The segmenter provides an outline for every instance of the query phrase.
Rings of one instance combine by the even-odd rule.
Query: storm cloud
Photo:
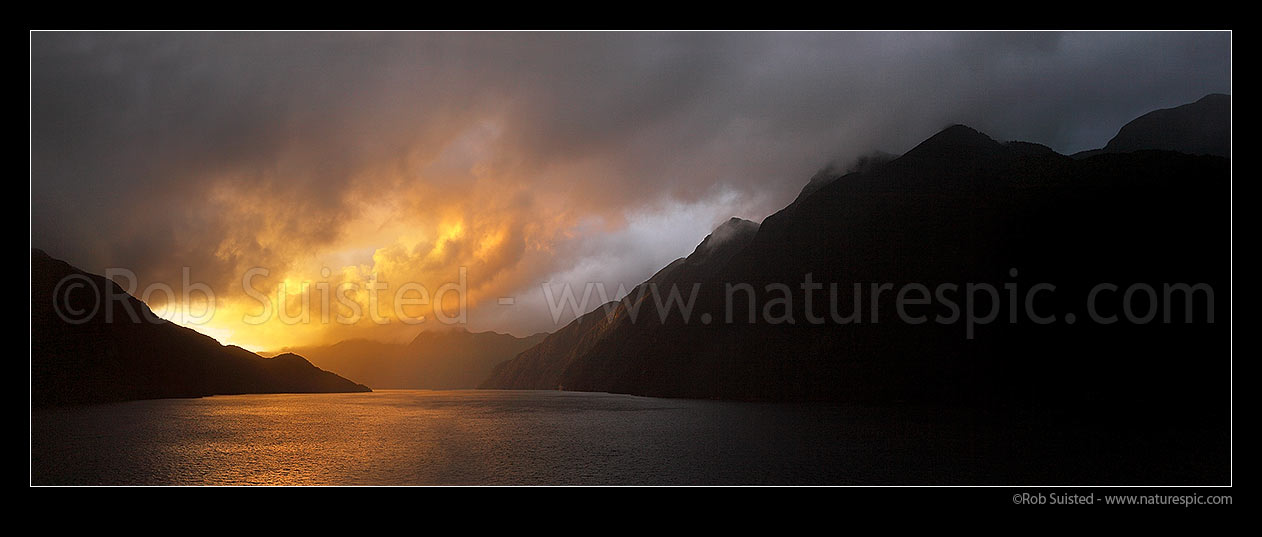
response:
[[[524,334],[557,328],[543,306],[540,283],[633,285],[691,249],[715,226],[733,215],[758,221],[791,201],[817,169],[879,150],[898,155],[948,124],[964,123],[1003,140],[1027,140],[1067,153],[1103,146],[1124,122],[1150,110],[1193,101],[1210,92],[1231,93],[1230,33],[1219,32],[853,33],[35,33],[31,37],[31,244],[90,271],[127,266],[145,282],[179,282],[183,266],[227,303],[241,293],[241,274],[250,267],[267,267],[275,281],[318,277],[323,268],[346,280],[377,272],[417,281],[454,280],[457,266],[467,267],[472,301],[468,327]],[[299,344],[417,330],[345,327],[293,331],[292,342],[224,324],[210,334],[255,348],[280,343]],[[497,306],[498,296],[520,297],[516,306]]]

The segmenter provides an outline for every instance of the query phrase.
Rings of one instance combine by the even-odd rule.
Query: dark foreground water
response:
[[[1125,450],[1088,445],[1053,445],[1061,435],[1019,439],[990,419],[965,411],[903,407],[873,407],[764,404],[649,398],[611,394],[534,391],[396,391],[357,394],[250,395],[144,401],[33,411],[31,418],[31,468],[33,484],[260,484],[279,485],[566,484],[856,484],[963,483],[1020,484],[1150,482],[1143,476],[1174,476],[1205,484],[1202,464],[1159,469],[1128,466]],[[1113,446],[1098,435],[1086,437]]]

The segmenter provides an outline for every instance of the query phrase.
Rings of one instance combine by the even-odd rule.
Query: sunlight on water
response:
[[[399,391],[354,394],[250,395],[144,401],[35,411],[32,417],[32,476],[34,484],[258,484],[262,485],[589,484],[859,483],[884,480],[936,481],[977,475],[981,456],[968,423],[959,421],[951,434],[881,410],[664,399],[593,393],[513,391]]]

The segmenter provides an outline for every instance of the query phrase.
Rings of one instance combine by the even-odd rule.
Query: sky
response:
[[[819,169],[880,151],[899,155],[946,126],[962,122],[1000,140],[1031,140],[1066,154],[1103,146],[1130,118],[1231,90],[1230,33],[1184,32],[427,33],[36,33],[31,34],[31,245],[90,272],[131,271],[136,293],[164,316],[231,344],[258,351],[360,338],[401,341],[452,320],[474,331],[492,330],[521,336],[558,329],[575,315],[552,315],[551,303],[568,283],[578,299],[591,284],[630,288],[693,248],[716,226],[733,216],[759,221],[788,204]],[[281,317],[301,311],[306,296],[310,320]],[[367,284],[386,285],[374,306]],[[446,283],[463,291],[438,294]]]

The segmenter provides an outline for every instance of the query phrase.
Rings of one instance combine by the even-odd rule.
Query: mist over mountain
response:
[[[499,364],[480,387],[508,389],[552,389],[564,386],[570,369],[580,362],[593,347],[611,338],[616,338],[633,328],[640,315],[649,316],[657,301],[665,301],[665,297],[656,297],[648,290],[650,284],[665,289],[672,285],[709,277],[747,245],[757,232],[758,223],[733,217],[717,228],[701,242],[689,256],[675,260],[619,300],[611,301],[580,317],[507,362]],[[616,375],[617,371],[611,370],[607,374]]]
[[[483,387],[586,390],[658,396],[757,400],[928,401],[1055,408],[1077,420],[1224,424],[1228,407],[1229,245],[1227,236],[1230,172],[1227,158],[1165,151],[1108,152],[1075,160],[1035,143],[1000,141],[958,124],[939,132],[902,156],[831,179],[817,177],[795,202],[730,244],[730,251],[681,270],[693,256],[664,268],[653,280],[699,290],[690,316],[675,308],[664,320],[643,311],[635,323],[626,320],[629,298],[615,304],[613,317],[599,307],[498,368]],[[1160,300],[1168,285],[1208,285],[1217,299],[1176,294],[1163,312],[1142,299],[1134,309],[1155,312],[1147,322],[1092,322],[1085,306],[1093,288],[1103,283],[1117,286],[1117,292],[1097,293],[1093,304],[1102,319],[1122,314],[1130,285],[1151,286]],[[1145,129],[1179,131],[1181,124],[1221,121],[1221,114],[1189,121],[1203,107],[1181,108],[1180,114],[1146,114]],[[1029,312],[1025,303],[1009,300],[1009,284],[1022,296],[1041,282],[1056,287],[1032,303],[1039,318],[1055,315],[1054,323],[1006,322]],[[990,281],[998,294],[980,294],[966,307],[995,316],[984,324],[964,322],[966,284]],[[924,286],[930,299],[908,309],[911,323],[896,315],[895,293],[909,285]],[[808,276],[818,287],[809,310],[804,287]],[[944,301],[931,294],[943,285],[956,287]],[[729,292],[737,284],[748,284],[752,292]],[[1179,322],[1195,311],[1199,322]]]
[[[422,331],[408,344],[386,343],[369,340],[349,340],[326,346],[287,348],[283,351],[300,353],[316,366],[337,371],[381,389],[457,389],[474,388],[489,375],[494,367],[542,341],[546,334],[538,334],[523,338],[492,332],[471,333],[461,327]]]
[[[267,359],[239,347],[222,345],[210,337],[158,318],[145,303],[125,293],[115,282],[98,275],[86,273],[37,249],[31,249],[31,403],[38,406],[177,397],[195,397],[232,394],[263,393],[365,392],[371,389],[318,367],[291,352]]]
[[[321,279],[319,269],[366,265],[378,273],[438,287],[465,265],[489,299],[525,291],[511,310],[490,300],[474,300],[469,327],[520,335],[556,330],[537,284],[571,278],[593,281],[582,269],[631,286],[683,253],[728,215],[758,220],[786,205],[821,164],[835,159],[843,166],[876,148],[900,154],[942,126],[962,122],[999,138],[1038,141],[1065,153],[1100,147],[1127,121],[1147,111],[1231,88],[1230,35],[1226,32],[823,32],[417,33],[46,33],[31,36],[32,242],[83,268],[128,267],[136,271],[142,288],[156,282],[177,285],[186,266],[228,301],[254,303],[237,290],[243,273],[256,266],[270,269],[259,285]],[[255,350],[362,338],[401,341],[412,335],[410,325],[330,326],[287,342],[275,339],[280,323],[244,327],[226,317],[208,328],[233,332],[233,342]],[[462,235],[443,249],[439,238],[459,223]],[[441,254],[441,267],[425,261]]]
[[[910,486],[963,507],[1126,504],[1210,514],[1231,503],[1234,483],[1234,291],[1233,31],[1146,31],[166,31],[33,30],[28,32],[30,221],[29,472],[30,486],[568,486],[828,486],[885,506]]]

